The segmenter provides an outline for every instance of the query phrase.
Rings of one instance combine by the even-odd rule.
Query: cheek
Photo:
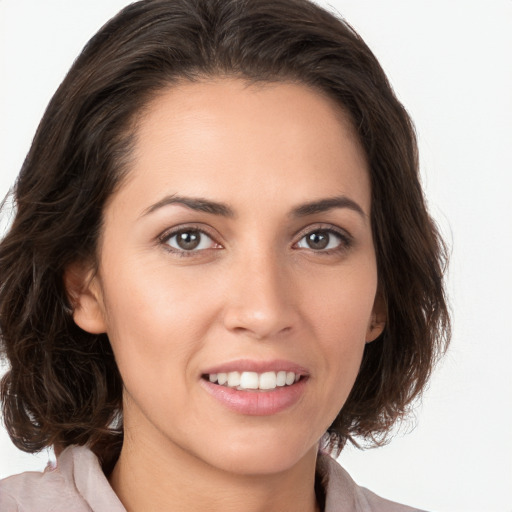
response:
[[[307,305],[304,309],[307,313],[308,322],[314,331],[313,335],[324,359],[324,377],[327,382],[326,393],[332,394],[332,400],[327,400],[326,403],[336,404],[333,409],[339,410],[348,396],[358,374],[366,341],[367,334],[373,310],[377,286],[377,279],[376,272],[355,272],[345,274],[344,279],[331,279],[330,284],[326,281],[321,294],[310,294]]]
[[[135,373],[139,369],[153,372],[160,369],[170,375],[176,374],[172,370],[173,365],[189,360],[199,348],[213,305],[209,298],[213,290],[204,289],[194,280],[175,274],[171,275],[165,268],[149,264],[143,269],[125,264],[117,266],[115,272],[110,272],[104,286],[105,307],[109,337],[122,375],[125,380],[132,368]],[[203,306],[199,309],[197,297],[201,292]]]
[[[124,406],[125,416],[133,424],[138,424],[141,417],[158,417],[162,415],[167,419],[169,411],[184,410],[187,406],[186,398],[191,385],[195,354],[200,352],[204,337],[204,326],[191,312],[197,309],[197,300],[193,300],[190,294],[184,294],[179,282],[168,284],[161,274],[157,280],[151,273],[139,272],[134,274],[138,279],[125,279],[122,286],[111,286],[105,290],[109,300],[106,306],[108,317],[108,333],[125,389]],[[139,410],[143,412],[143,416],[139,417]]]
[[[345,340],[346,344],[365,342],[368,327],[372,316],[377,288],[377,276],[373,265],[368,265],[368,269],[353,269],[344,273],[334,274],[317,281],[318,287],[314,293],[310,290],[304,289],[303,293],[305,308],[311,323],[318,329],[324,331],[325,335],[318,336],[319,339]]]

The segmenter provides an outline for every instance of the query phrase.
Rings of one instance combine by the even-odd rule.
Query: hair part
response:
[[[4,421],[15,446],[30,453],[51,445],[62,448],[71,444],[88,444],[108,469],[113,464],[122,444],[122,383],[107,335],[90,335],[76,326],[63,281],[64,270],[79,260],[95,266],[105,204],[129,173],[131,152],[136,134],[137,120],[156,93],[182,81],[194,81],[220,77],[237,77],[251,83],[289,81],[310,86],[332,98],[349,116],[369,163],[372,194],[371,219],[381,293],[387,308],[387,325],[380,338],[366,346],[359,375],[346,404],[330,428],[329,448],[335,452],[358,436],[380,444],[424,388],[437,359],[448,345],[450,326],[443,281],[448,252],[428,212],[419,179],[416,139],[411,119],[394,94],[381,67],[365,43],[347,23],[308,0],[145,0],[129,5],[103,27],[85,47],[48,105],[14,188],[16,215],[9,231],[0,245],[0,314],[1,350],[11,365],[0,385]]]

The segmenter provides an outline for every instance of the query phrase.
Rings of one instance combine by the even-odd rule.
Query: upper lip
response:
[[[259,360],[240,359],[220,364],[206,369],[201,373],[205,375],[223,373],[228,373],[236,371],[241,372],[251,372],[262,373],[272,371],[276,372],[281,371],[292,372],[297,375],[304,376],[309,375],[307,369],[300,365],[290,361],[282,360],[271,360],[267,361]]]

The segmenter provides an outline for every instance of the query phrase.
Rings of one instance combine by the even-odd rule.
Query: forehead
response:
[[[205,123],[204,129],[208,129],[207,123],[224,120],[227,128],[244,125],[244,131],[239,135],[245,135],[247,126],[251,125],[253,135],[263,132],[279,130],[286,121],[289,127],[293,124],[298,129],[302,123],[308,125],[317,130],[322,124],[325,143],[329,142],[329,131],[336,136],[342,126],[344,136],[353,139],[354,144],[359,144],[359,140],[348,113],[341,104],[328,95],[325,91],[302,83],[282,81],[270,82],[252,82],[245,79],[233,77],[214,77],[194,82],[183,80],[161,90],[152,99],[139,117],[137,134],[140,142],[144,143],[164,126],[171,128],[172,123],[181,123],[183,127],[194,128],[193,121]],[[306,137],[311,137],[311,133],[304,133]]]
[[[314,195],[322,196],[353,192],[369,210],[369,180],[366,159],[354,129],[346,113],[333,99],[306,85],[286,82],[251,84],[236,78],[220,78],[197,82],[184,82],[163,90],[147,105],[136,126],[132,167],[128,181],[142,194],[148,188],[155,188],[155,183],[166,193],[185,193],[205,197],[230,195],[241,200],[259,197],[282,199],[283,189],[292,188],[296,202],[311,200]]]

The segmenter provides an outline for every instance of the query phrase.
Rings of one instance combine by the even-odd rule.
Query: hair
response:
[[[196,81],[219,77],[235,77],[252,82],[292,82],[310,86],[334,99],[347,113],[363,147],[369,165],[371,184],[371,222],[377,261],[379,289],[387,308],[387,325],[378,340],[366,345],[360,371],[348,400],[329,429],[328,449],[338,454],[347,440],[382,444],[396,421],[404,417],[425,386],[433,367],[449,342],[450,324],[443,282],[447,258],[446,248],[427,210],[420,182],[415,131],[408,114],[395,95],[379,63],[362,39],[344,20],[307,0],[145,0],[128,5],[88,42],[49,103],[13,189],[15,215],[10,229],[0,244],[0,312],[1,352],[10,364],[0,386],[4,422],[15,446],[31,453],[53,445],[59,450],[71,444],[88,445],[99,457],[105,467],[112,467],[122,443],[122,381],[106,334],[94,335],[81,330],[73,321],[73,308],[63,282],[64,271],[71,263],[86,262],[96,266],[104,205],[127,175],[138,115],[158,92],[181,81]]]

